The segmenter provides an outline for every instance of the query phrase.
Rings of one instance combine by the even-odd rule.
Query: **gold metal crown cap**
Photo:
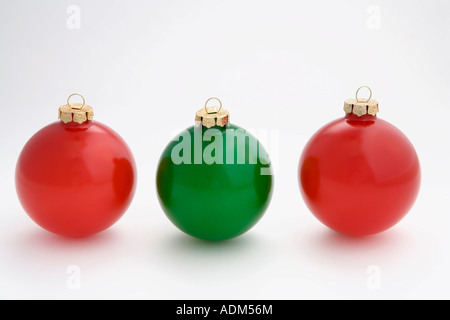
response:
[[[67,99],[67,104],[59,107],[58,115],[58,119],[65,123],[72,122],[72,121],[80,124],[89,120],[93,120],[93,110],[90,106],[85,104],[85,100],[83,96],[77,93],[75,93],[70,95]],[[76,103],[70,103],[69,101],[72,96],[78,96],[82,98],[82,104]]]
[[[222,102],[218,98],[212,97],[205,102],[205,107],[196,112],[195,120],[195,124],[201,124],[206,127],[210,128],[217,125],[217,126],[224,127],[229,121],[229,114],[227,110],[222,109]],[[207,107],[208,102],[212,100],[216,100],[219,102],[219,106]]]
[[[356,95],[355,99],[347,99],[344,103],[344,110],[347,115],[351,113],[357,115],[359,118],[363,115],[368,114],[374,116],[379,112],[379,106],[377,100],[371,99],[372,95],[371,89],[367,86],[362,86],[356,91]],[[368,99],[362,99],[358,97],[359,90],[363,88],[367,88],[371,94]]]

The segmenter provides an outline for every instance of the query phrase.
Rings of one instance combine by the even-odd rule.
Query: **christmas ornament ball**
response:
[[[307,205],[317,219],[333,230],[347,235],[362,236],[380,233],[392,227],[406,215],[414,203],[419,191],[421,177],[419,160],[413,145],[401,131],[387,121],[377,118],[378,101],[369,99],[362,99],[358,98],[359,88],[355,99],[348,99],[345,103],[344,108],[346,113],[345,117],[331,122],[315,133],[307,143],[302,153],[299,164],[299,182],[302,195]]]
[[[59,112],[60,121],[49,124],[31,137],[22,150],[17,162],[15,180],[18,197],[26,213],[41,227],[53,233],[69,237],[84,237],[103,231],[112,225],[123,215],[133,198],[136,182],[136,168],[133,155],[123,139],[115,132],[104,124],[92,120],[93,114],[92,108],[84,103],[83,97],[83,104],[70,104],[68,99],[66,105],[60,107]]]
[[[189,127],[168,144],[162,154],[158,165],[156,182],[159,201],[166,215],[173,224],[184,232],[199,239],[217,241],[234,238],[244,233],[254,226],[263,215],[269,204],[272,192],[272,170],[267,153],[257,139],[242,128],[229,123],[229,113],[222,109],[219,99],[220,107],[206,107],[197,113],[195,126]],[[251,146],[258,146],[254,150]]]

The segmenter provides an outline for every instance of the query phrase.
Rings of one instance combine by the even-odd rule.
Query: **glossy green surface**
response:
[[[157,189],[161,205],[167,216],[179,229],[192,236],[202,239],[215,241],[229,239],[240,235],[255,225],[262,216],[270,201],[272,190],[272,181],[271,168],[266,152],[254,137],[237,126],[228,124],[226,128],[216,127],[209,129],[200,126],[190,127],[167,146],[160,159],[157,174]],[[230,139],[230,132],[234,133],[234,138]],[[252,147],[258,144],[258,152]],[[180,156],[185,161],[180,163]],[[211,158],[216,161],[212,163]]]

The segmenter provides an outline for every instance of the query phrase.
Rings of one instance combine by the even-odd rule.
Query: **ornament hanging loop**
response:
[[[210,128],[217,125],[217,126],[224,127],[229,121],[229,115],[228,111],[222,108],[222,102],[217,98],[211,96],[205,103],[204,107],[196,112],[195,121],[196,124],[200,124],[205,127]],[[209,101],[213,99],[219,101],[219,106],[207,107]]]
[[[67,106],[70,108],[79,110],[83,109],[83,108],[85,105],[85,99],[82,95],[77,93],[74,93],[70,95],[67,99]],[[77,108],[73,108],[70,103],[69,101],[71,97],[74,97],[72,96],[77,96],[81,97],[82,101],[82,103],[81,107]]]
[[[207,114],[214,114],[219,113],[222,108],[222,103],[219,98],[214,97],[210,97],[205,103],[205,104],[204,108]],[[215,107],[210,107],[214,109],[214,111],[212,112],[210,112],[207,107],[207,105],[210,100],[217,100],[219,103],[219,108],[217,111],[217,106]]]
[[[361,86],[361,88],[360,86],[356,92],[356,100],[358,103],[361,102],[369,102],[372,96],[372,89],[371,91],[370,87],[366,86]],[[358,98],[358,94],[360,90],[361,89],[363,88],[367,88],[368,89],[370,94],[368,99],[366,100],[365,100]]]

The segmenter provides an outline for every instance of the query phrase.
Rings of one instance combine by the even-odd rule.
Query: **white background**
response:
[[[75,299],[79,298],[216,299],[386,299],[449,298],[450,239],[449,224],[449,173],[450,1],[224,1],[154,1],[0,1],[0,104],[2,121],[0,127],[0,298]],[[373,237],[349,238],[330,231],[314,218],[303,203],[297,183],[297,165],[304,143],[320,126],[343,115],[343,100],[353,97],[360,85],[369,85],[380,104],[379,116],[400,128],[414,144],[421,160],[423,178],[419,197],[409,215],[393,229]],[[95,119],[112,127],[126,140],[133,152],[138,166],[138,185],[134,201],[122,219],[106,232],[81,240],[65,239],[42,230],[27,217],[17,200],[14,184],[15,163],[24,144],[36,131],[56,119],[58,108],[72,92],[82,93],[95,112]],[[276,171],[272,202],[263,219],[248,233],[236,239],[220,243],[206,243],[183,234],[168,221],[158,204],[155,187],[155,173],[160,153],[174,134],[192,125],[195,111],[211,96],[220,97],[234,124],[270,135],[264,142],[271,155]],[[66,11],[71,4],[80,7],[80,29],[69,29],[71,14]],[[79,289],[75,285],[71,265],[79,270]]]

